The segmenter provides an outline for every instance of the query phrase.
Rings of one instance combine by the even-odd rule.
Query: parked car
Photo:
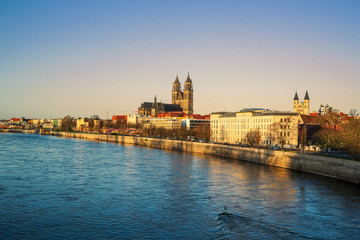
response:
[[[231,145],[227,142],[223,142],[223,145]]]
[[[280,150],[281,149],[280,146],[276,145],[274,145],[269,148],[272,150]]]
[[[241,145],[241,143],[237,142],[235,142],[234,145]]]
[[[242,144],[241,147],[250,147],[250,145],[246,144]]]

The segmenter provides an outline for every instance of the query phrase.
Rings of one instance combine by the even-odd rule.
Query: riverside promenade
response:
[[[142,137],[130,136],[109,135],[80,133],[60,132],[50,132],[51,135],[70,138],[77,138],[89,140],[104,141],[125,144],[131,144],[155,148],[181,151],[195,153],[209,154],[218,156],[231,158],[279,167],[306,172],[334,178],[344,181],[360,184],[360,162],[342,159],[298,153],[281,151],[277,151],[262,149],[244,148],[244,147],[214,144],[162,139]]]

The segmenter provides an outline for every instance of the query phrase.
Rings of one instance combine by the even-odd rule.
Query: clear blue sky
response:
[[[0,6],[0,119],[7,119],[11,117],[44,118],[62,117],[69,114],[78,118],[97,114],[104,118],[109,110],[109,115],[134,113],[142,101],[152,101],[155,94],[165,102],[171,102],[171,87],[177,73],[183,84],[188,71],[194,83],[195,113],[205,114],[216,111],[237,111],[245,107],[263,107],[280,110],[292,110],[292,100],[297,89],[301,100],[308,89],[311,101],[311,111],[317,110],[320,104],[328,104],[345,112],[352,108],[360,110],[360,1],[303,0],[299,1],[219,1],[118,1],[30,1],[2,0]]]

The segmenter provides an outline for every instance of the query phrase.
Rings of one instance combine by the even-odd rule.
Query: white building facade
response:
[[[231,144],[238,143],[246,143],[246,135],[251,131],[258,130],[261,136],[260,145],[264,146],[268,145],[279,144],[274,138],[274,133],[275,125],[278,129],[277,131],[279,135],[284,136],[284,144],[293,148],[298,145],[298,135],[299,113],[289,112],[271,111],[267,109],[255,108],[250,108],[248,109],[244,109],[238,112],[222,112],[212,113],[210,116],[210,133],[211,135],[210,140],[215,142],[222,143],[226,142]]]

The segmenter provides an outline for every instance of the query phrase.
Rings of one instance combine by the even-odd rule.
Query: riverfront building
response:
[[[210,115],[210,127],[211,141],[219,142],[220,143],[227,142],[232,144],[237,143],[246,143],[246,136],[251,131],[259,131],[261,138],[260,145],[266,145],[281,144],[281,142],[289,147],[296,147],[298,144],[298,133],[299,113],[290,112],[272,111],[268,109],[256,108],[247,108],[237,112],[215,112]]]
[[[83,128],[85,128],[89,127],[89,118],[78,118],[76,121],[76,131],[82,131]]]
[[[210,120],[200,115],[187,115],[183,113],[169,113],[165,114],[161,114],[156,117],[147,116],[133,115],[127,115],[128,124],[135,125],[139,124],[143,124],[145,128],[155,128],[174,129],[185,128],[188,130],[193,129],[204,126],[209,126]]]
[[[146,122],[150,120],[155,118],[156,117],[152,117],[147,115],[138,115],[136,114],[130,115],[131,114],[127,115],[127,124],[132,125],[144,124]]]
[[[173,119],[157,118],[154,118],[150,119],[144,123],[144,127],[149,129],[150,128],[159,128],[170,129],[180,129],[182,125],[182,120],[180,119]]]
[[[205,126],[208,127],[209,127],[210,120],[206,119],[199,119],[191,118],[187,118],[182,120],[182,127],[184,127],[188,130],[189,130]]]

